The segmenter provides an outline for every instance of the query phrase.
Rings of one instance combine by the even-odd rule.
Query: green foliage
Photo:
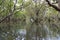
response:
[[[1,30],[0,28],[1,32],[0,34],[4,36],[4,39],[7,40],[13,40],[14,39],[19,35],[15,33],[15,31],[19,29],[23,29],[23,28],[27,30],[27,35],[26,33],[27,40],[32,38],[33,37],[37,37],[46,38],[49,33],[46,32],[49,30],[50,31],[54,33],[50,34],[51,35],[56,36],[57,32],[59,35],[60,31],[59,33],[60,29],[60,26],[59,28],[60,24],[60,20],[58,16],[56,15],[59,15],[60,16],[57,11],[53,8],[47,5],[47,7],[45,3],[41,4],[40,4],[39,0],[37,2],[37,4],[35,3],[31,0],[23,1],[25,0],[17,0],[17,2],[18,3],[14,4],[13,0],[6,0],[2,1],[4,0],[0,0],[0,20],[1,20],[7,16],[8,15],[12,14],[12,16],[10,16],[7,18],[1,23],[0,22],[0,26]],[[5,37],[5,34],[3,35],[3,33],[5,33],[8,35]],[[47,27],[48,28],[45,28],[45,24]],[[14,30],[14,34],[12,31]],[[32,21],[30,20],[33,19]],[[1,2],[3,1],[3,3]],[[20,6],[17,6],[18,5]],[[14,8],[15,8],[15,9],[14,10]],[[37,14],[38,14],[38,15],[37,16]],[[7,33],[8,32],[10,33]],[[13,35],[12,36],[12,34],[13,34]],[[47,30],[47,29],[48,29],[48,30]]]
[[[58,15],[58,12],[54,9],[51,7],[50,7],[46,10],[48,10],[46,15],[48,16],[46,17],[50,17]]]

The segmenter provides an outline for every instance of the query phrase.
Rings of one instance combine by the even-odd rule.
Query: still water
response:
[[[56,37],[52,36],[49,35],[49,32],[48,27],[47,29],[45,25],[45,30],[47,30],[48,34],[47,32],[47,37],[41,39],[44,40],[60,40],[60,35],[59,37],[58,33]],[[17,31],[19,32],[17,33],[20,33],[21,37],[19,36],[15,39],[17,40],[25,40],[26,36],[25,37],[26,33],[26,29],[21,29]],[[34,37],[33,37],[34,39],[36,38]],[[38,38],[37,40],[39,40]]]

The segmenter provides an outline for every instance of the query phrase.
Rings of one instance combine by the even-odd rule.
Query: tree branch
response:
[[[15,14],[14,11],[17,10],[21,11],[22,9],[22,5],[23,6],[22,4],[21,7],[17,9],[14,7],[16,7],[16,3],[15,2],[13,11],[10,11],[11,14],[8,15],[1,20],[0,23],[2,22],[7,18],[8,18],[14,14]],[[24,8],[25,8],[29,6],[29,5],[25,7],[23,7]]]
[[[49,0],[46,0],[46,2],[47,2],[49,6],[53,7],[55,9],[60,12],[60,8],[50,3]]]
[[[7,16],[0,21],[0,24],[2,22],[7,18],[13,15],[14,14],[11,14]]]
[[[9,13],[12,13],[8,15],[1,20],[0,23],[2,22],[7,18],[8,18],[13,15],[15,10],[17,10],[15,8],[16,6],[17,0],[16,0],[13,8],[15,9],[11,10],[10,11]],[[11,0],[10,1],[11,3]],[[10,8],[11,8],[11,7],[10,6]]]

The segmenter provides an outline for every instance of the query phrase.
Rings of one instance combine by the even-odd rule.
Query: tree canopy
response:
[[[30,40],[44,40],[42,39],[49,40],[46,38],[50,37],[52,38],[55,37],[60,37],[57,35],[60,35],[60,0],[0,0],[0,40],[23,40],[21,39]]]

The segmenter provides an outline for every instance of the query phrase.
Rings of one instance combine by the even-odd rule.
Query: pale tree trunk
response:
[[[60,0],[57,0],[58,4],[59,9],[60,7]]]
[[[57,0],[58,4],[58,8],[60,9],[60,0]],[[59,11],[58,17],[60,18],[60,13]]]

